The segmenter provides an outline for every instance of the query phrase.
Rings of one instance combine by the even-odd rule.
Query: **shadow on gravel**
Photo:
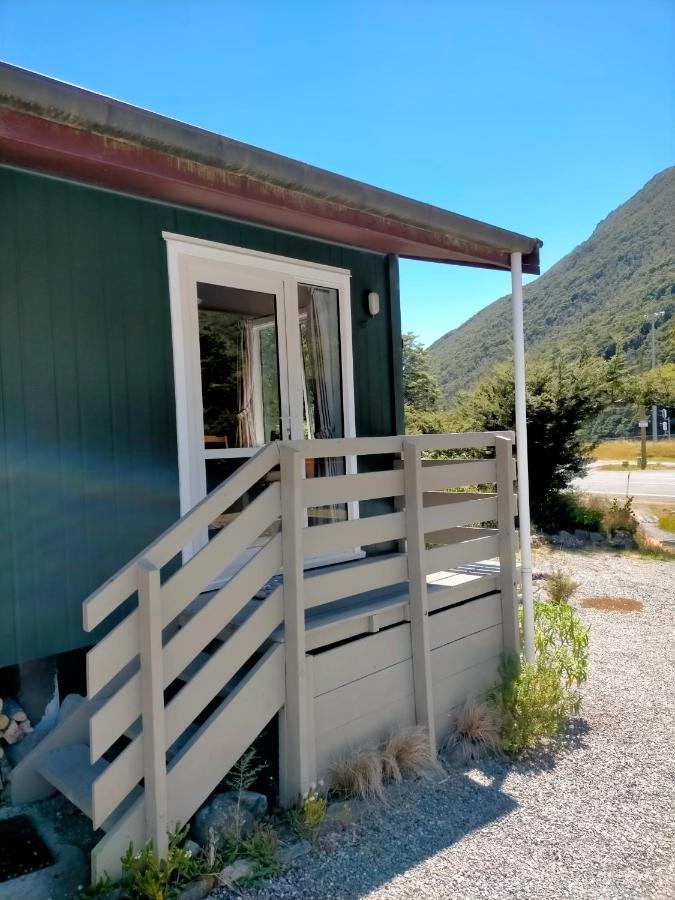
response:
[[[538,750],[524,756],[508,765],[508,770],[516,768],[521,772],[532,774],[550,771],[556,767],[561,753],[578,751],[586,749],[585,739],[591,729],[587,721],[583,719],[576,719],[571,722],[554,747]]]
[[[582,719],[573,722],[563,737],[556,751],[541,751],[515,761],[491,757],[476,763],[469,770],[457,764],[450,764],[445,776],[435,783],[418,783],[388,790],[386,805],[373,809],[373,815],[362,823],[362,829],[354,847],[346,850],[350,874],[334,895],[342,900],[356,900],[453,845],[468,835],[497,821],[515,810],[518,804],[503,788],[504,781],[511,772],[528,775],[551,770],[557,763],[557,755],[561,750],[572,751],[583,749],[590,726]],[[299,899],[319,896],[301,889],[293,895]]]

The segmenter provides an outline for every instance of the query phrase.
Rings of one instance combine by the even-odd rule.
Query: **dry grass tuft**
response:
[[[463,705],[450,715],[451,725],[451,733],[447,742],[447,748],[460,761],[465,764],[473,760],[480,759],[488,753],[498,753],[500,749],[499,736],[499,721],[495,710],[486,703],[470,698]]]
[[[614,597],[602,595],[588,598],[581,601],[581,607],[607,611],[627,612],[632,611],[640,611],[643,607],[642,602],[634,599],[619,597]]]
[[[381,753],[384,771],[390,779],[396,781],[400,781],[404,779],[427,778],[437,774],[441,768],[436,756],[435,750],[431,747],[426,729],[420,725],[402,730],[392,735],[386,743]]]
[[[330,766],[327,777],[330,789],[343,796],[368,800],[375,799],[384,800],[382,759],[379,751],[363,749],[351,752],[339,758]]]

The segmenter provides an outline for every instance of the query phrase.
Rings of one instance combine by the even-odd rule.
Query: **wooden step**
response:
[[[92,815],[92,784],[110,765],[103,757],[93,764],[90,761],[90,749],[87,744],[79,743],[62,747],[46,753],[38,760],[36,768],[41,776],[91,819]]]

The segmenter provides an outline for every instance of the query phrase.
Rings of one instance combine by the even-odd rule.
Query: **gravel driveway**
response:
[[[621,613],[582,609],[580,614],[591,627],[591,664],[582,718],[568,734],[564,750],[555,757],[546,754],[512,765],[491,759],[476,769],[451,768],[441,784],[409,786],[391,794],[387,807],[371,815],[353,836],[343,835],[330,852],[316,852],[300,861],[282,877],[262,885],[251,895],[260,900],[291,898],[427,900],[433,898],[675,898],[675,564],[607,553],[561,553],[538,553],[538,569],[562,565],[582,583],[579,597],[609,593],[642,600],[643,611]]]

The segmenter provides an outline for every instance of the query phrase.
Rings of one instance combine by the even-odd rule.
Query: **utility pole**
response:
[[[648,422],[645,408],[643,405],[639,422],[641,442],[641,446],[640,467],[642,470],[646,469],[647,461],[647,451],[646,438]]]
[[[656,353],[655,330],[655,323],[657,319],[664,314],[664,311],[651,313],[651,367],[652,369],[656,368]],[[658,416],[655,402],[652,406],[652,439],[655,443],[658,439]]]

